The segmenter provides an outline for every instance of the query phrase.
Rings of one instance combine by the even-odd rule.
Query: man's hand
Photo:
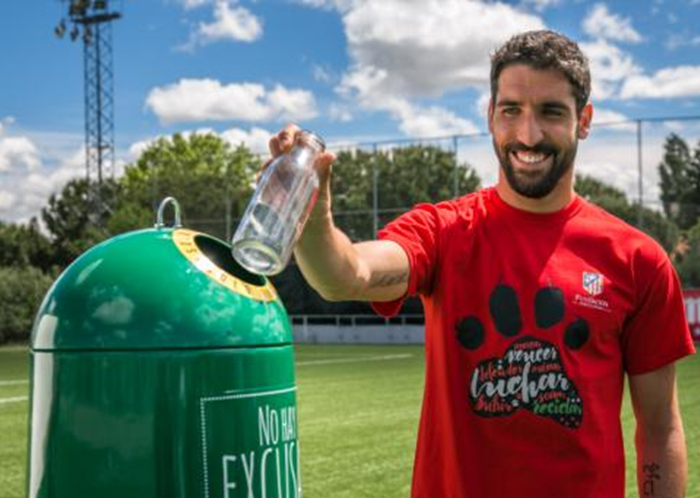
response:
[[[331,190],[330,183],[332,164],[335,159],[335,154],[325,151],[318,156],[314,165],[319,179],[319,191],[316,203],[310,215],[310,220],[322,218],[329,218],[331,215]],[[290,151],[296,142],[297,136],[301,129],[295,124],[288,124],[276,135],[272,136],[269,141],[269,149],[271,154],[271,158],[263,164],[260,174],[279,156]]]
[[[398,244],[388,241],[371,241],[354,244],[345,234],[334,225],[331,209],[331,168],[336,156],[328,151],[319,155],[314,165],[319,178],[319,191],[317,199],[295,248],[296,261],[307,282],[326,300],[361,300],[390,301],[402,297],[407,290],[410,272],[408,257]],[[289,124],[268,142],[272,158],[263,165],[262,172],[277,157],[291,150],[301,129],[293,124]]]

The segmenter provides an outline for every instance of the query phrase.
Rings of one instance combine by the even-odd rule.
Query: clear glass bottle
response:
[[[291,151],[276,158],[264,172],[261,178],[232,239],[232,252],[234,257],[243,267],[252,272],[264,275],[274,275],[280,273],[289,262],[294,246],[300,235],[317,196],[319,184],[319,180],[313,165],[316,159],[325,149],[325,143],[322,138],[312,132],[304,130],[298,133],[293,147]]]

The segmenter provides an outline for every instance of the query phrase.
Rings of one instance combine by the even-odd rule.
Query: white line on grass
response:
[[[296,362],[296,366],[319,365],[330,364],[351,363],[373,361],[381,361],[405,359],[413,357],[413,354],[397,354],[393,355],[387,355],[366,357],[358,358],[354,357],[340,358],[321,360],[313,360]]]
[[[29,383],[28,382],[28,380],[8,380],[4,381],[0,381],[0,386],[23,384]]]
[[[25,401],[29,398],[26,396],[22,396],[20,397],[4,398],[0,398],[0,404],[10,403],[15,402]]]

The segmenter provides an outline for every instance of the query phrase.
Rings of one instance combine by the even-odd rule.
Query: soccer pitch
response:
[[[408,497],[416,433],[422,395],[424,363],[423,348],[418,346],[363,346],[299,345],[296,353],[299,416],[298,421],[304,496],[311,498],[383,498]],[[0,498],[18,498],[24,496],[26,457],[28,371],[26,347],[0,348]],[[700,498],[700,354],[678,363],[678,380],[689,454],[689,475],[688,498]],[[628,443],[627,498],[637,497],[634,475],[634,452]],[[626,401],[623,414],[626,441],[631,444],[634,428],[630,404]]]

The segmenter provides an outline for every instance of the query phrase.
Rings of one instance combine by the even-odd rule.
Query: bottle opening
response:
[[[267,283],[264,278],[258,274],[253,273],[239,264],[233,257],[230,248],[221,242],[209,237],[201,235],[194,236],[194,241],[201,252],[217,266],[235,277],[247,283],[258,286],[263,286]]]
[[[271,276],[279,273],[283,270],[283,265],[277,253],[269,247],[261,242],[254,239],[245,239],[237,242],[233,245],[232,254],[235,259],[245,268],[259,275],[266,275]]]
[[[309,130],[301,130],[297,136],[297,142],[304,145],[309,145],[322,152],[326,150],[326,145],[324,139],[320,136],[313,132]]]

